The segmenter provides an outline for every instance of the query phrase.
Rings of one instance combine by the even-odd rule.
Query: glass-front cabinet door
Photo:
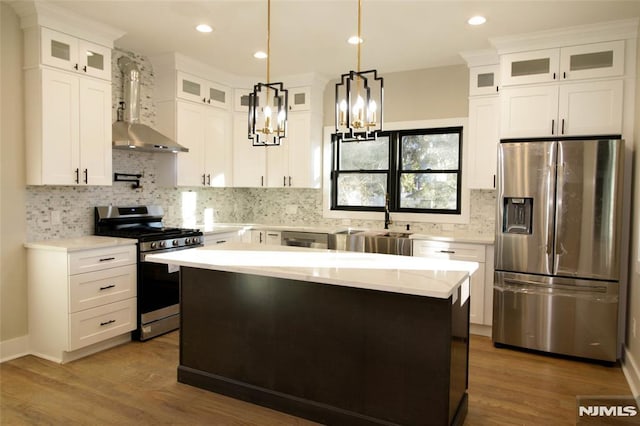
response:
[[[551,82],[559,79],[559,71],[560,49],[544,49],[546,50],[529,51],[503,55],[501,59],[501,74],[503,86],[510,85]]]
[[[288,102],[290,111],[305,111],[310,109],[310,87],[296,87],[288,89],[288,95],[289,97]]]
[[[79,40],[78,46],[79,48],[79,71],[91,76],[107,80],[111,80],[111,50],[107,47],[99,45],[83,40]]]
[[[41,60],[42,64],[107,80],[111,80],[111,49],[107,47],[76,38],[70,35],[42,27],[41,32]]]
[[[604,77],[612,77],[624,75],[624,40],[610,42],[598,43],[562,48],[560,61],[561,65],[561,78],[569,80]]]
[[[499,64],[489,65],[473,67],[470,68],[470,79],[469,94],[470,96],[483,95],[493,95],[498,94],[499,84]]]
[[[41,62],[43,64],[71,71],[75,71],[78,67],[78,38],[43,27],[41,28]]]
[[[197,77],[181,72],[177,72],[177,97],[187,100],[202,103],[206,103],[206,85],[205,81]]]

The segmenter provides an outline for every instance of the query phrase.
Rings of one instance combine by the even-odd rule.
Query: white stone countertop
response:
[[[338,251],[284,246],[267,246],[256,244],[228,243],[223,245],[210,246],[146,256],[146,261],[199,268],[282,278],[405,294],[438,298],[447,298],[453,295],[455,290],[462,285],[467,286],[463,293],[468,293],[468,276],[479,268],[476,262],[469,262],[367,253]]]
[[[304,226],[282,225],[249,224],[231,223],[217,223],[210,226],[200,225],[196,226],[206,235],[213,235],[217,234],[237,231],[260,230],[285,231],[308,232],[315,232],[332,234],[348,230],[359,230],[376,233],[392,232],[397,233],[410,233],[410,239],[478,244],[483,244],[487,245],[494,244],[495,239],[493,235],[489,236],[482,235],[460,234],[455,233],[438,235],[430,234],[426,234],[409,230],[395,229],[386,230],[382,229],[368,229],[344,226]]]
[[[86,236],[74,238],[53,240],[47,240],[25,243],[24,246],[29,249],[34,249],[58,251],[70,252],[119,246],[126,245],[135,245],[138,241],[135,239],[121,238],[90,235],[92,236]]]

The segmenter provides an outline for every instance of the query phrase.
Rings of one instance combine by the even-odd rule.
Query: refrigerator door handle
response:
[[[580,286],[557,284],[548,284],[527,280],[504,278],[504,285],[501,289],[505,290],[519,292],[528,292],[526,287],[531,286],[534,288],[529,290],[539,291],[537,292],[543,291],[544,292],[556,290],[561,290],[568,291],[574,294],[591,294],[595,293],[602,294],[606,294],[608,290],[606,286],[601,285],[593,286]]]

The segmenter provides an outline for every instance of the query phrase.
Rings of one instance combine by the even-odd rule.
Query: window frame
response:
[[[402,213],[428,215],[462,215],[464,202],[463,196],[464,170],[463,166],[464,138],[464,125],[459,125],[409,129],[387,130],[379,134],[389,138],[389,154],[388,170],[340,170],[336,167],[340,164],[340,141],[335,134],[331,133],[330,198],[330,211],[366,212],[384,212],[385,207],[359,206],[338,206],[338,180],[340,175],[357,174],[387,174],[387,192],[389,196],[389,212],[394,213]],[[458,134],[458,169],[448,169],[402,170],[402,137],[409,135],[428,135],[431,134]],[[401,175],[406,174],[446,174],[456,173],[456,209],[429,209],[400,206],[401,196]],[[346,142],[350,143],[363,143],[361,142]]]

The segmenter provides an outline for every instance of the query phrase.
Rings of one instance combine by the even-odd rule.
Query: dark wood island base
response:
[[[467,411],[469,303],[462,300],[460,285],[453,297],[445,299],[371,290],[305,281],[187,267],[181,266],[181,324],[178,381],[329,425],[439,425],[462,425]]]

